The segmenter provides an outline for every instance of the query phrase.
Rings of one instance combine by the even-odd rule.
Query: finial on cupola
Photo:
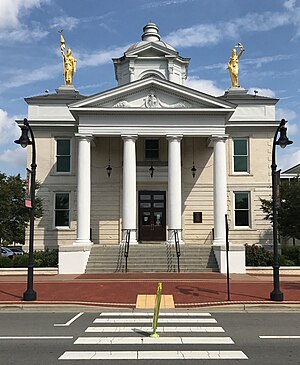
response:
[[[148,22],[144,27],[143,30],[144,34],[143,32],[142,39],[143,41],[154,42],[160,41],[160,36],[158,32],[159,29],[156,24],[152,22]]]

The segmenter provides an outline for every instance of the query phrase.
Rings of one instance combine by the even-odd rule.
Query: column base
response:
[[[136,237],[136,232],[137,234],[136,230],[131,230],[130,235],[130,240],[129,244],[131,245],[134,244],[138,244]],[[125,243],[126,241],[126,231],[124,228],[122,231],[122,239],[121,243]]]
[[[89,240],[82,239],[78,239],[72,243],[74,244],[72,245],[77,246],[92,246],[93,244],[93,242]]]
[[[171,244],[175,244],[175,240],[174,231],[172,230],[168,230],[168,238],[167,242]],[[184,244],[184,241],[182,241],[182,231],[180,230],[178,230],[178,234],[179,244]]]
[[[59,274],[81,274],[85,273],[85,271],[89,256],[92,245],[92,243],[86,244],[80,244],[75,242],[70,246],[60,246],[59,251],[58,264]]]
[[[228,254],[229,262],[229,273],[246,273],[245,256],[245,247],[242,245],[230,245]],[[214,243],[212,247],[218,264],[220,273],[227,273],[227,265],[226,244],[216,244],[214,240]]]

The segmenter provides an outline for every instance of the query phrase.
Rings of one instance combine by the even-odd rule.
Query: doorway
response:
[[[139,241],[166,241],[166,193],[163,191],[139,191]]]

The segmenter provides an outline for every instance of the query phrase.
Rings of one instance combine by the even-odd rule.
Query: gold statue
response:
[[[241,43],[237,43],[239,44],[234,48],[232,50],[232,54],[229,60],[228,65],[228,69],[230,74],[232,85],[232,87],[239,87],[238,82],[238,63],[239,59],[244,51],[245,51],[244,47]],[[236,48],[239,48],[240,50],[239,54],[237,56],[236,52]]]
[[[60,32],[59,30],[60,36],[60,42],[61,46],[60,46],[64,64],[64,74],[65,84],[68,85],[72,85],[72,80],[73,76],[76,71],[76,64],[77,60],[72,56],[72,52],[70,48],[67,49],[67,53],[66,54],[64,53],[65,47],[65,42],[64,38],[62,34],[62,29]]]

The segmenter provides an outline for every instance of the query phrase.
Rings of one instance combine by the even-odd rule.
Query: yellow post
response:
[[[161,302],[162,284],[163,283],[158,283],[157,290],[155,305],[154,310],[153,323],[152,321],[153,333],[149,336],[152,337],[158,337],[160,336],[156,333],[158,320],[160,307]]]

